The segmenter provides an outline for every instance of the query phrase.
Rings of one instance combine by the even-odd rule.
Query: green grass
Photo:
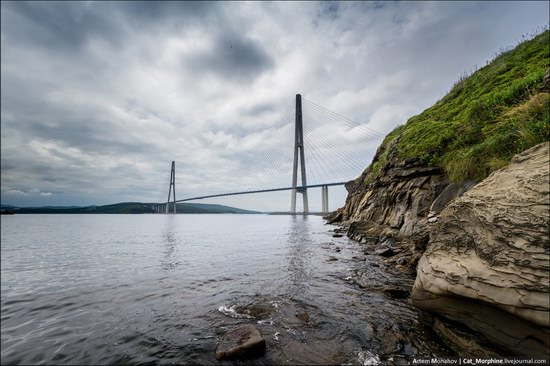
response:
[[[380,175],[382,167],[387,164],[387,158],[389,154],[392,143],[396,137],[400,136],[400,132],[405,126],[401,125],[388,134],[385,138],[378,151],[378,154],[371,164],[367,169],[371,169],[366,175],[364,183],[368,185],[371,183]]]
[[[501,54],[490,63],[467,77],[461,78],[453,87],[448,94],[431,107],[420,114],[409,119],[405,125],[399,127],[387,136],[383,146],[398,138],[396,145],[399,158],[404,159],[415,157],[420,158],[427,164],[442,166],[452,181],[459,182],[468,179],[482,180],[495,170],[507,165],[514,155],[530,147],[550,139],[550,96],[547,90],[541,90],[543,79],[550,62],[550,32],[547,30],[532,39],[519,44],[516,48]],[[379,173],[388,155],[385,150],[372,165],[370,174],[364,181],[369,184]]]

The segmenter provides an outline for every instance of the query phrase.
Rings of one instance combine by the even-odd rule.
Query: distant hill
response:
[[[33,207],[18,207],[10,205],[2,205],[0,209],[12,211],[16,213],[35,214],[128,214],[140,214],[153,212],[153,203],[126,202],[108,205],[79,207],[75,206],[55,206]],[[260,214],[261,212],[242,209],[228,206],[213,204],[185,203],[177,203],[177,213],[192,214]]]

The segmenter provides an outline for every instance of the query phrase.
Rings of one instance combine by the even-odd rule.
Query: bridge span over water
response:
[[[295,100],[291,106],[293,113],[288,113],[275,124],[270,131],[285,125],[280,120],[288,122],[289,117],[294,121],[292,168],[292,177],[290,186],[281,185],[278,187],[245,189],[241,187],[229,192],[204,194],[176,200],[175,185],[175,161],[172,161],[168,197],[167,201],[153,205],[153,212],[158,213],[176,213],[177,203],[211,198],[283,191],[291,191],[290,213],[296,213],[296,198],[298,193],[302,195],[304,213],[309,213],[309,204],[308,189],[315,188],[321,188],[322,213],[329,213],[329,205],[328,186],[342,186],[361,173],[368,162],[364,159],[358,159],[345,148],[329,141],[332,129],[343,128],[351,136],[359,134],[366,135],[365,140],[381,140],[384,136],[366,125],[358,124],[336,113],[326,109],[310,101],[305,100],[309,116],[327,125],[320,133],[304,124],[304,117],[301,94],[297,94]],[[353,167],[354,176],[344,179],[329,166],[323,165],[323,154],[319,151],[322,149],[324,153],[328,149],[333,154],[337,155],[341,161]],[[321,183],[307,184],[307,178],[305,146],[309,146],[308,160],[321,178]],[[267,155],[261,157],[264,162],[264,170],[276,166],[281,167],[281,158]],[[255,173],[260,172],[262,168],[255,168]],[[308,140],[307,133],[314,136]],[[366,143],[362,139],[355,143]],[[317,146],[316,142],[320,142],[321,148]],[[249,176],[247,184],[252,180]]]

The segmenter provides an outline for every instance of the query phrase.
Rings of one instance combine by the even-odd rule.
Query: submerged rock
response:
[[[264,339],[257,328],[252,325],[244,325],[225,333],[216,350],[216,359],[219,360],[237,358],[252,358],[262,356],[265,352],[266,344]]]
[[[508,167],[495,172],[460,198],[455,200],[441,212],[439,222],[434,225],[426,251],[418,263],[417,276],[411,297],[417,307],[439,313],[449,319],[457,321],[482,334],[489,340],[520,355],[548,357],[550,344],[550,241],[548,236],[549,228],[549,142],[536,146],[516,156]]]
[[[296,316],[297,318],[306,323],[308,323],[310,321],[310,317],[306,310],[302,313],[297,313]]]

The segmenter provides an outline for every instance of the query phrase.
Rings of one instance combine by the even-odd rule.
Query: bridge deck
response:
[[[286,187],[282,188],[276,188],[238,192],[223,193],[210,195],[200,196],[194,197],[177,200],[174,202],[183,202],[195,200],[199,200],[209,198],[238,195],[258,193],[272,192],[279,191],[290,190],[295,189],[292,187]],[[297,190],[301,190],[309,188],[317,188],[327,186],[333,186],[344,185],[349,182],[340,182],[320,184],[301,186],[296,187]],[[167,204],[164,202],[156,205],[162,205]]]

